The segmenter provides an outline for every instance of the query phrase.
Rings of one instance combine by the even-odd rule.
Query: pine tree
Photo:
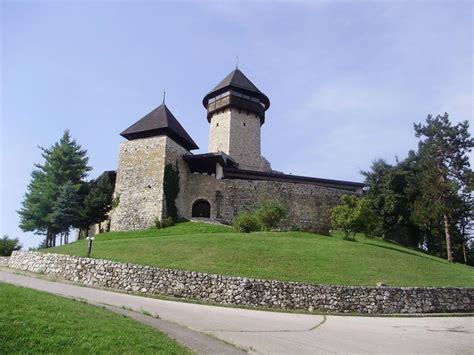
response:
[[[425,215],[418,220],[425,220],[441,221],[444,230],[447,258],[449,262],[454,262],[453,247],[453,230],[457,223],[455,219],[455,210],[464,203],[462,196],[471,189],[473,177],[467,153],[474,147],[474,140],[470,136],[468,129],[469,125],[467,120],[452,126],[447,113],[433,118],[430,114],[427,118],[425,125],[419,124],[414,125],[416,136],[423,139],[419,142],[418,154],[420,167],[419,171],[420,195],[417,200],[419,215]]]
[[[32,179],[29,185],[20,212],[20,228],[24,231],[33,231],[37,234],[46,235],[48,247],[55,245],[56,236],[61,230],[61,226],[56,225],[53,220],[54,209],[65,184],[69,182],[75,185],[80,184],[90,170],[86,153],[76,141],[72,139],[67,129],[59,141],[49,148],[41,148],[44,164],[35,164],[36,169],[32,172]]]
[[[79,186],[72,183],[73,182],[68,181],[64,185],[60,194],[56,202],[51,215],[51,220],[53,224],[61,234],[61,240],[63,235],[66,241],[69,235],[70,228],[79,224],[81,209],[82,208],[79,193],[78,195]]]

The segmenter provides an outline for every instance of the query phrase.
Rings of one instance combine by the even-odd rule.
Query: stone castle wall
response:
[[[277,201],[287,206],[289,214],[283,222],[283,227],[293,227],[325,233],[330,229],[329,210],[339,203],[342,194],[353,194],[353,192],[334,188],[303,184],[268,181],[258,181],[234,179],[217,180],[212,176],[196,174],[189,174],[186,181],[186,189],[180,194],[178,207],[181,217],[191,218],[192,203],[198,199],[207,199],[211,205],[211,217],[225,223],[231,223],[235,215],[241,212],[254,212],[261,203],[267,201]]]
[[[191,173],[187,164],[182,158],[188,151],[168,137],[161,136],[124,142],[121,146],[115,193],[119,198],[118,206],[112,211],[110,230],[114,231],[144,229],[153,226],[156,218],[161,218],[166,215],[163,186],[164,168],[167,163],[177,164],[180,172],[180,191],[176,202],[179,217],[192,218],[192,205],[196,200],[205,199],[211,203],[211,218],[230,224],[235,215],[241,212],[254,212],[262,202],[269,201],[280,202],[288,207],[289,214],[282,226],[288,228],[293,227],[325,233],[330,229],[329,210],[337,205],[342,194],[350,194],[354,192],[339,189],[305,184],[259,180],[217,179],[213,176]]]
[[[474,312],[474,288],[426,288],[404,287],[371,287],[324,285],[256,279],[216,275],[198,272],[174,270],[64,255],[22,251],[13,253],[7,265],[12,268],[38,272],[91,286],[104,287],[151,295],[160,294],[223,304],[243,306],[261,306],[270,308],[311,310],[327,312],[379,314],[402,313],[465,312]]]
[[[156,218],[161,216],[163,208],[163,182],[165,158],[166,145],[168,138],[165,136],[159,136],[122,142],[120,148],[117,176],[114,195],[118,198],[119,202],[117,207],[111,212],[111,221],[110,230],[115,231],[144,229],[153,225]]]
[[[212,116],[210,124],[209,141],[208,152],[217,152],[221,151],[229,155],[238,163],[241,169],[254,170],[264,170],[263,163],[261,158],[260,119],[254,113],[240,112],[236,109],[228,109]]]
[[[213,176],[191,173],[186,162],[182,158],[188,151],[168,137],[158,137],[153,140],[148,139],[126,142],[127,151],[121,155],[117,177],[116,192],[120,194],[120,202],[112,214],[111,230],[124,230],[143,229],[152,226],[154,219],[166,215],[164,208],[163,182],[164,166],[169,163],[178,165],[180,176],[180,191],[176,201],[179,217],[192,218],[192,205],[196,200],[205,199],[211,203],[211,218],[230,224],[235,215],[241,212],[253,212],[264,201],[276,201],[288,206],[289,216],[283,223],[283,227],[296,227],[325,233],[329,230],[329,210],[338,204],[341,195],[353,193],[349,191],[334,188],[303,184],[268,181],[258,181],[234,179],[217,179]],[[148,179],[142,180],[144,173],[148,174]],[[142,150],[147,150],[148,155],[143,154]],[[150,183],[154,188],[149,188]]]

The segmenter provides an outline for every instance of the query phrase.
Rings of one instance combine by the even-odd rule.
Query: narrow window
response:
[[[246,123],[244,121],[243,126],[246,126]]]

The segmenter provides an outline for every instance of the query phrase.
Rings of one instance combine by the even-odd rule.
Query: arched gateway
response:
[[[210,218],[210,211],[211,207],[209,202],[207,200],[201,199],[194,202],[192,208],[192,217],[205,218]]]

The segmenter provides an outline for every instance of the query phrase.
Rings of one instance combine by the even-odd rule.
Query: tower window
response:
[[[243,126],[246,126],[246,123],[244,121]]]
[[[216,127],[220,126],[219,125],[219,123],[216,123]]]

